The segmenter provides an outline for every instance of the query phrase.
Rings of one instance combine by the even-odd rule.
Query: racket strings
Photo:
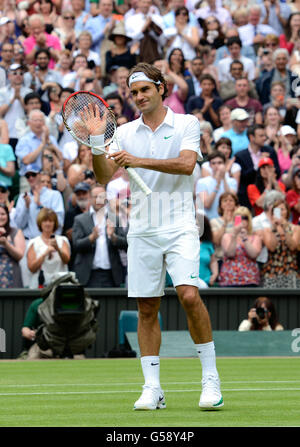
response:
[[[90,139],[90,135],[95,133],[99,125],[99,121],[95,119],[96,113],[96,108],[98,108],[101,119],[106,121],[104,136],[104,146],[109,145],[113,139],[116,131],[116,123],[114,113],[109,109],[105,105],[101,100],[87,93],[79,93],[79,94],[71,96],[65,105],[63,112],[63,116],[65,124],[74,135],[74,137],[86,145],[91,146]],[[85,124],[82,118],[82,113],[84,112],[92,119],[89,119],[88,128]],[[90,104],[94,105],[90,113]]]

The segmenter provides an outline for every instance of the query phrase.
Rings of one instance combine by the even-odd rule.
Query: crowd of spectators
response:
[[[97,183],[93,171],[90,147],[77,144],[65,128],[60,113],[62,105],[71,93],[78,90],[94,91],[104,97],[114,111],[119,126],[140,117],[126,83],[129,71],[137,62],[144,61],[159,67],[167,79],[168,97],[163,101],[176,113],[195,115],[200,121],[202,161],[197,163],[194,173],[195,210],[202,229],[200,240],[202,261],[199,276],[201,287],[298,287],[300,282],[300,144],[300,5],[298,1],[260,0],[64,0],[0,0],[0,287],[39,287],[50,282],[55,272],[73,270],[84,285],[91,287],[126,287],[128,217],[130,213],[130,189],[126,172],[121,168],[105,188]]]

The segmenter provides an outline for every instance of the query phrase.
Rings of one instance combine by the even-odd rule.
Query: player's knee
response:
[[[139,315],[139,319],[143,321],[154,321],[158,318],[159,304],[160,303],[155,300],[149,299],[139,300],[138,307]]]
[[[179,297],[180,301],[182,305],[185,310],[191,310],[197,306],[199,305],[199,296],[197,288],[193,287],[186,287],[180,292]]]

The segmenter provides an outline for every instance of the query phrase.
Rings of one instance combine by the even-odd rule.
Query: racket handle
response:
[[[152,192],[150,188],[146,185],[142,179],[133,168],[126,168],[127,171],[129,176],[133,179],[140,188],[146,195],[150,195]]]

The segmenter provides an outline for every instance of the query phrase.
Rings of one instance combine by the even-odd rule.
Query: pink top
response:
[[[46,37],[46,45],[48,49],[52,48],[55,50],[61,50],[61,45],[59,40],[56,36],[45,33]],[[26,55],[30,53],[34,48],[35,44],[36,46],[36,41],[34,37],[33,36],[29,36],[29,37],[25,39],[23,43],[24,49]],[[48,68],[52,70],[55,66],[55,62],[51,57]]]
[[[185,111],[183,103],[179,98],[177,94],[177,92],[174,92],[164,100],[163,104],[169,107],[174,113],[185,114]]]
[[[281,175],[285,172],[287,172],[289,169],[291,165],[292,161],[289,155],[284,155],[284,154],[281,148],[279,148],[277,153],[279,166],[280,167]]]

